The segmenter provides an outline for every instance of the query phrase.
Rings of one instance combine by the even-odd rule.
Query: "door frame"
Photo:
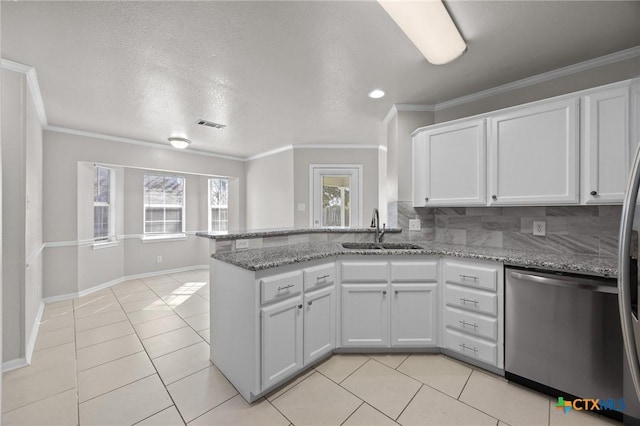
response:
[[[320,228],[320,226],[315,226],[314,221],[314,213],[315,209],[314,198],[314,175],[315,169],[343,169],[350,172],[354,169],[357,169],[358,181],[357,187],[358,193],[357,199],[358,205],[358,212],[356,216],[352,216],[352,222],[356,219],[357,223],[354,227],[353,222],[350,227],[355,228],[363,227],[363,198],[363,164],[310,164],[309,169],[309,220],[310,228]]]

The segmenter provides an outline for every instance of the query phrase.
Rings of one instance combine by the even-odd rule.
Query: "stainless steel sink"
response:
[[[357,242],[352,243],[342,243],[342,246],[347,249],[364,250],[422,250],[423,247],[417,245],[405,243],[375,243]]]

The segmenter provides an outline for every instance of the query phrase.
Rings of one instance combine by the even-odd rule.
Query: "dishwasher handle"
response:
[[[616,286],[609,286],[601,284],[595,281],[577,278],[568,278],[564,279],[560,278],[551,278],[544,276],[518,272],[514,271],[510,271],[510,276],[517,279],[532,282],[563,287],[593,291],[597,292],[613,294],[618,294],[618,290]]]

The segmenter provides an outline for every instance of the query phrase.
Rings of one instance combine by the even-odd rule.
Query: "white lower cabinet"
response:
[[[391,346],[420,347],[437,346],[437,283],[432,284],[392,284],[391,323]]]
[[[278,382],[303,367],[303,306],[301,297],[296,297],[288,300],[262,309],[261,315],[262,379],[262,387],[266,388]]]
[[[437,347],[437,336],[439,314],[438,307],[438,259],[412,258],[408,256],[406,260],[386,259],[382,261],[378,255],[368,260],[363,255],[356,261],[342,261],[340,267],[341,272],[341,342],[343,347],[383,348],[388,347]],[[378,283],[370,283],[372,270],[376,270]]]
[[[342,284],[342,347],[389,347],[389,301],[387,284],[362,284]]]
[[[499,263],[443,259],[443,347],[450,351],[450,355],[458,355],[465,360],[472,360],[502,369],[504,356],[503,333],[503,265]]]
[[[304,299],[304,364],[306,365],[316,360],[333,351],[335,344],[336,327],[335,322],[336,315],[335,308],[335,286],[331,285],[330,287],[325,288],[305,294]]]

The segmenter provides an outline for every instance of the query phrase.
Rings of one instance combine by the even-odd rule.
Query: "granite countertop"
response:
[[[312,242],[307,243],[276,247],[252,249],[217,253],[211,256],[217,259],[251,271],[258,271],[285,265],[342,255],[440,255],[472,259],[503,262],[505,265],[538,268],[557,271],[586,274],[607,277],[617,277],[617,258],[586,255],[579,255],[476,247],[434,243],[411,243],[424,247],[420,250],[398,250],[346,249],[342,247],[341,243],[333,242]]]
[[[227,240],[246,239],[268,237],[296,235],[303,234],[326,233],[375,233],[375,228],[286,228],[277,228],[273,229],[236,230],[223,233],[197,232],[196,235],[202,237],[217,240]],[[386,228],[385,233],[398,233],[402,232],[402,228]]]

